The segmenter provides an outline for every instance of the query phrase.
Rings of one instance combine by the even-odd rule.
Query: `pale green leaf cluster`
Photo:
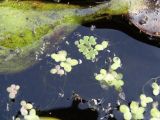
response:
[[[159,96],[160,90],[160,86],[156,83],[158,82],[154,82],[152,83],[153,95],[157,96],[158,94]]]
[[[144,117],[145,108],[141,107],[140,107],[138,102],[132,101],[130,105],[131,112],[133,117],[133,119],[138,120],[145,118]]]
[[[140,96],[141,104],[142,107],[147,107],[147,104],[153,102],[153,99],[151,97],[147,97],[145,94],[141,94]]]
[[[160,120],[160,111],[155,107],[153,107],[150,112],[151,118],[150,120]]]
[[[120,108],[120,112],[123,113],[123,116],[125,120],[131,120],[132,116],[132,115],[128,106],[126,105],[121,105]]]
[[[28,115],[24,116],[24,120],[40,120],[39,116],[36,114],[36,110],[34,109],[32,109],[30,110]]]
[[[120,66],[121,68],[121,61],[119,57],[114,57],[113,59],[113,63],[110,68],[113,70],[117,70]]]
[[[103,84],[109,86],[114,86],[116,90],[121,90],[121,88],[124,84],[123,79],[122,81],[123,75],[120,73],[115,72],[117,71],[111,71],[107,72],[107,70],[103,69],[101,69],[99,75],[98,73],[95,77],[95,79],[99,81]]]
[[[84,36],[83,39],[78,40],[80,41],[76,41],[76,44],[79,50],[79,52],[80,52],[84,55],[87,60],[92,60],[96,58],[96,55],[98,55],[98,52],[103,50],[108,47],[108,41],[104,41],[100,44],[97,44],[96,39],[98,39],[93,36]]]
[[[57,74],[61,76],[65,74],[65,71],[62,69],[61,69],[60,65],[56,65],[55,67],[50,70],[50,73],[53,74]]]
[[[56,55],[56,53],[51,54],[51,58],[55,60],[57,62],[61,62],[66,61],[67,53],[65,50],[63,50],[59,51]]]
[[[75,59],[73,59],[69,57],[67,57],[67,52],[63,50],[60,51],[56,54],[57,53],[53,53],[51,56],[52,60],[53,58],[56,62],[60,62],[60,67],[61,67],[67,72],[71,72],[73,66],[74,66],[78,65],[78,61]],[[59,69],[53,68],[53,70],[52,68],[50,72],[53,74],[55,74],[59,72],[64,72],[62,71],[58,71],[63,69]]]
[[[96,75],[95,79],[99,81],[103,84],[109,86],[114,86],[116,90],[119,90],[117,91],[121,90],[122,86],[124,85],[124,81],[122,80],[123,76],[121,73],[118,73],[114,70],[117,70],[120,66],[121,68],[121,61],[119,57],[114,57],[113,60],[113,64],[110,66],[109,71],[105,70],[106,69],[101,69],[99,74]]]
[[[140,107],[138,102],[132,101],[130,105],[130,107],[129,107],[126,105],[121,105],[120,108],[120,112],[123,113],[124,119],[127,120],[131,120],[131,119],[135,120],[139,120],[144,118],[144,116],[145,108],[141,107]]]

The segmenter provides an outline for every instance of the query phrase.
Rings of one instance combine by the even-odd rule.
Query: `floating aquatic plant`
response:
[[[20,104],[21,104],[21,107],[20,112],[22,116],[28,115],[28,111],[32,109],[33,107],[34,106],[30,103],[25,102],[27,101],[22,100]]]
[[[119,68],[121,66],[121,62],[119,58],[118,57],[114,57],[113,60],[114,62],[110,67],[108,71],[104,69],[102,69],[101,68],[100,73],[95,76],[95,79],[99,81],[103,84],[109,86],[114,86],[116,90],[121,90],[121,88],[124,84],[123,79],[122,81],[123,75],[121,73],[117,73],[115,70]]]
[[[160,120],[160,112],[157,107],[153,107],[150,112],[151,118],[150,120]]]
[[[104,41],[100,44],[97,44],[96,40],[97,38],[93,36],[84,36],[82,40],[81,38],[80,40],[75,42],[75,43],[77,46],[79,50],[79,52],[80,52],[84,55],[87,60],[92,60],[96,58],[96,55],[98,55],[98,52],[103,50],[108,47],[108,41]]]
[[[141,104],[142,107],[146,107],[148,103],[154,102],[152,101],[154,100],[150,97],[148,97],[144,94],[141,94],[140,96]]]
[[[21,104],[20,112],[23,118],[21,118],[25,120],[40,120],[39,116],[36,114],[36,110],[34,109],[32,104],[30,103],[25,102],[27,101],[22,100],[20,104]],[[20,117],[17,117],[16,120],[21,120],[21,119]]]
[[[132,117],[137,120],[144,119],[144,115],[145,109],[146,108],[140,107],[138,102],[132,101],[130,105],[131,113],[132,113]]]
[[[71,57],[67,57],[67,52],[64,50],[62,50],[57,53],[58,54],[54,53],[52,54],[51,57],[53,59],[57,62],[60,62],[60,67],[62,67],[65,71],[66,72],[71,72],[73,66],[79,65],[78,64],[78,60],[70,58]],[[53,70],[52,68],[50,72],[53,74],[56,74],[57,73],[61,75],[63,74],[62,71],[63,73],[62,69],[58,68],[53,68]]]
[[[56,65],[55,67],[50,70],[50,73],[53,74],[57,74],[61,76],[65,74],[65,71],[62,69],[61,69],[60,65]]]
[[[113,70],[117,70],[118,68],[122,66],[121,61],[119,57],[114,57],[113,59],[113,63],[110,68]]]
[[[66,61],[67,53],[65,50],[60,50],[62,51],[58,51],[57,55],[56,53],[51,54],[51,58],[55,60],[57,62],[59,62]]]
[[[99,75],[98,73],[95,77],[95,79],[99,81],[103,84],[109,86],[114,86],[116,90],[120,90],[121,88],[124,84],[123,79],[122,81],[123,75],[120,73],[115,72],[117,71],[111,71],[107,72],[107,70],[103,69],[101,69]]]
[[[123,113],[123,118],[126,120],[131,120],[132,116],[132,115],[128,106],[126,105],[121,105],[120,108],[120,112]]]
[[[154,82],[152,83],[153,95],[157,96],[158,94],[159,96],[160,90],[160,86],[156,83],[158,82]]]
[[[16,96],[20,88],[20,86],[18,85],[13,84],[10,86],[6,88],[8,89],[6,89],[9,94],[9,98],[11,99],[15,99]]]
[[[129,107],[126,105],[121,105],[120,108],[120,112],[123,113],[124,119],[127,120],[131,120],[131,119],[135,120],[139,120],[144,118],[144,116],[145,108],[141,107],[140,107],[138,102],[132,101],[130,105],[130,107]]]
[[[34,109],[32,109],[30,110],[28,115],[24,116],[24,120],[40,120],[39,116],[36,114],[36,110]]]

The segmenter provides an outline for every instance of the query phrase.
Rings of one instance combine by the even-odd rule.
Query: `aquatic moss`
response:
[[[37,28],[33,31],[28,29],[26,30],[21,31],[23,32],[18,32],[14,34],[10,33],[6,33],[6,35],[10,35],[10,37],[2,40],[0,42],[0,46],[3,46],[4,47],[13,49],[20,48],[27,46],[40,39],[40,38],[48,33],[49,33],[49,32],[52,28],[52,26],[48,25],[43,25],[45,26],[41,26]]]
[[[4,2],[0,3],[0,7],[9,7],[7,6],[14,8],[24,10],[32,10],[30,9],[39,10],[44,10],[42,11],[47,10],[62,10],[70,8],[71,9],[76,8],[80,8],[80,6],[76,5],[61,4],[55,3],[54,4],[52,3],[37,1],[17,1],[19,2],[15,1],[6,1],[8,2]]]

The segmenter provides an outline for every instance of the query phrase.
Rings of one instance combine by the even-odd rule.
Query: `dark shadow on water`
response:
[[[152,45],[158,47],[160,47],[160,38],[154,37],[147,35],[144,33],[140,31],[141,30],[137,28],[133,25],[129,21],[126,16],[122,16],[118,15],[120,16],[111,16],[110,19],[105,18],[100,20],[99,20],[89,23],[83,25],[89,27],[92,25],[95,25],[97,29],[98,28],[103,28],[119,30],[134,38],[136,40]]]
[[[80,101],[74,100],[73,99],[72,105],[69,107],[65,108],[61,108],[45,111],[43,111],[39,112],[39,115],[45,117],[43,116],[48,117],[53,117],[58,118],[62,120],[97,120],[98,116],[98,112],[96,110],[92,110],[88,108],[84,109],[80,109],[79,106]]]

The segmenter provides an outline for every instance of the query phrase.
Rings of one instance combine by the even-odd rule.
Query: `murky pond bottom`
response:
[[[46,111],[48,111],[48,115],[51,110],[55,116],[61,119],[68,120],[84,120],[86,117],[86,120],[90,119],[94,120],[104,118],[107,113],[99,112],[98,116],[96,112],[89,114],[87,110],[88,104],[79,103],[78,113],[76,108],[75,111],[72,105],[72,96],[74,92],[79,95],[86,100],[97,99],[102,100],[102,106],[107,107],[109,102],[114,106],[116,106],[118,94],[113,88],[104,89],[95,78],[94,74],[99,72],[101,68],[107,68],[109,65],[109,58],[115,55],[119,57],[122,62],[122,66],[119,70],[124,76],[123,80],[124,80],[123,92],[125,93],[126,101],[129,102],[132,100],[139,100],[139,96],[142,92],[142,87],[143,89],[145,83],[152,78],[156,77],[160,75],[160,59],[159,48],[142,43],[136,40],[124,33],[120,31],[111,29],[96,29],[93,31],[86,27],[81,26],[77,29],[62,42],[58,45],[56,49],[49,48],[54,52],[61,50],[66,50],[71,57],[82,60],[82,64],[80,64],[74,67],[72,72],[68,73],[64,76],[54,75],[50,73],[50,69],[54,67],[57,63],[52,60],[50,56],[46,57],[37,64],[30,68],[26,70],[19,73],[13,74],[0,74],[0,120],[12,120],[13,116],[17,115],[20,108],[20,101],[23,100],[33,103],[34,106],[45,113],[41,112],[39,114],[47,115]],[[86,35],[91,35],[97,37],[97,42],[100,42],[104,40],[109,40],[109,48],[99,54],[96,62],[87,61],[79,52],[74,42],[79,39]],[[17,84],[21,87],[16,98],[14,102],[10,101],[6,89],[6,88],[12,84]],[[115,116],[117,120],[121,120],[123,116],[116,112]],[[146,90],[145,93],[150,95],[151,93]],[[84,118],[85,114],[89,115]],[[75,115],[71,114],[74,113]]]

